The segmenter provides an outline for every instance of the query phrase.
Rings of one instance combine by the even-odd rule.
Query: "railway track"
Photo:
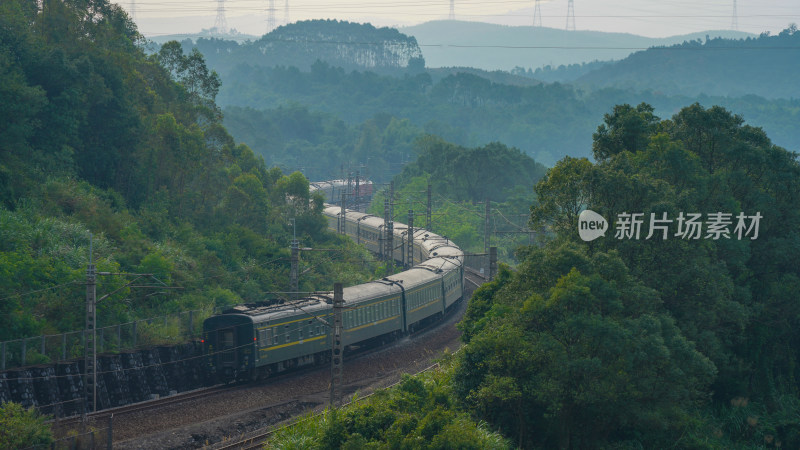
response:
[[[250,450],[259,449],[277,432],[281,430],[295,425],[304,421],[313,419],[325,413],[324,410],[300,419],[291,421],[282,425],[265,430],[259,430],[239,440],[211,447],[214,450],[232,450],[236,449],[245,450]],[[435,363],[413,374],[415,376],[438,367],[439,363]],[[359,401],[371,397],[375,393],[370,393],[356,397],[353,401]],[[396,386],[400,382],[396,382],[386,387],[387,389]],[[352,401],[343,404],[339,407],[344,407],[350,405]]]
[[[482,284],[487,281],[482,274],[469,267],[465,266],[464,271],[464,279],[471,284],[476,288]]]
[[[231,388],[231,386],[219,384],[173,395],[151,400],[144,401],[107,409],[87,414],[86,418],[87,422],[94,423],[106,420],[110,417],[115,416],[121,416],[132,413],[150,410],[191,400],[195,400],[210,396]],[[50,421],[55,427],[63,429],[73,428],[81,424],[83,418],[79,415]]]
[[[264,448],[263,446],[275,433],[285,428],[290,427],[304,421],[317,417],[325,411],[319,411],[311,416],[308,416],[275,426],[269,427],[251,432],[237,440],[233,440],[205,448],[216,450],[229,450],[240,449],[247,450]],[[465,280],[471,284],[471,288],[467,290],[471,294],[476,288],[487,281],[477,272],[473,272],[465,271]],[[412,337],[424,334],[438,327],[448,320],[445,320],[428,326],[410,335]],[[432,369],[438,367],[438,362],[420,370],[413,375],[417,375]],[[373,395],[373,393],[363,395],[359,395],[355,400],[362,400]],[[376,351],[384,350],[386,346],[382,346],[374,350]],[[400,383],[397,382],[385,387],[390,388]],[[352,402],[348,402],[341,405],[343,407],[348,405]]]
[[[119,419],[124,421],[126,416],[133,415],[130,420],[134,420],[137,413],[150,413],[170,407],[181,408],[182,403],[196,402],[204,398],[220,395],[228,395],[233,391],[252,387],[254,383],[243,384],[221,384],[156,399],[103,410],[87,415],[87,425],[98,425],[107,423],[108,419],[112,416],[115,425]],[[271,429],[247,438],[243,440],[230,443],[220,448],[257,448],[278,429]],[[396,345],[397,340],[380,345],[374,345],[351,352],[347,352],[344,359],[347,361],[368,356],[372,354],[386,350]],[[277,375],[255,384],[273,383],[283,379],[300,376],[305,373],[320,369],[319,364],[300,368]],[[73,416],[53,422],[55,428],[61,430],[74,430],[82,425],[82,416]],[[465,279],[470,285],[470,292],[485,281],[478,272],[465,271]],[[425,327],[417,330],[407,337],[413,339],[439,327],[447,320],[430,323]],[[282,404],[276,404],[271,407],[279,408]]]

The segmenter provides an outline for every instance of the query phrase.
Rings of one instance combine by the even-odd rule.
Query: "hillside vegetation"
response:
[[[301,278],[301,290],[327,289],[335,281],[353,283],[367,279],[374,268],[366,252],[327,232],[320,198],[309,195],[307,179],[300,173],[285,175],[277,168],[270,169],[247,146],[235,143],[222,124],[222,115],[214,101],[221,82],[197,50],[185,54],[177,42],[166,43],[157,54],[148,56],[140,49],[141,35],[120,7],[105,0],[44,2],[42,11],[32,1],[12,0],[0,2],[0,270],[0,341],[84,328],[85,271],[91,255],[99,271],[153,273],[163,284],[181,288],[167,292],[124,288],[126,277],[99,277],[98,296],[115,293],[98,305],[100,327],[187,309],[211,310],[234,303],[278,299],[268,293],[288,290],[288,251],[292,219],[303,245],[341,249],[334,262],[331,256],[304,255],[304,267],[314,269]],[[41,362],[41,356],[30,350],[28,362]]]
[[[792,448],[800,445],[800,400],[797,389],[800,312],[796,294],[800,286],[800,235],[797,228],[800,172],[797,155],[774,145],[762,130],[745,125],[741,118],[720,107],[687,106],[665,121],[654,115],[651,105],[616,105],[593,136],[595,164],[584,158],[564,158],[536,185],[537,201],[531,207],[531,226],[549,225],[557,236],[544,247],[521,249],[517,270],[503,269],[497,279],[477,291],[461,324],[466,342],[453,378],[455,394],[481,419],[500,429],[524,448]],[[610,220],[607,234],[587,243],[578,237],[578,212],[587,207]],[[641,233],[623,233],[625,214],[643,213]],[[719,212],[731,214],[727,234],[715,234],[711,215]],[[679,217],[700,212],[702,228],[696,238]],[[746,216],[745,229],[738,229],[738,214]],[[750,220],[762,215],[756,230]]]

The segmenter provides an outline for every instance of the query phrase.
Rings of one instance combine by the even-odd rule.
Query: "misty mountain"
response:
[[[658,47],[635,53],[621,61],[605,65],[578,78],[575,83],[595,88],[617,87],[638,90],[650,90],[670,95],[704,95],[737,97],[750,94],[770,98],[800,98],[800,84],[797,77],[800,72],[800,35],[795,27],[790,27],[776,36],[765,34],[760,37],[734,40],[720,38],[692,41],[668,47]]]
[[[712,37],[743,38],[753,35],[748,33],[729,31],[709,31],[665,38],[651,38],[623,33],[611,33],[591,31],[571,31],[542,27],[520,26],[514,27],[477,22],[449,21],[430,21],[416,26],[398,28],[400,32],[416,38],[428,67],[444,67],[457,66],[472,67],[488,70],[511,70],[516,67],[533,69],[549,65],[555,68],[561,65],[579,64],[585,62],[623,59],[635,51],[655,46],[665,46],[703,38],[707,35]]]

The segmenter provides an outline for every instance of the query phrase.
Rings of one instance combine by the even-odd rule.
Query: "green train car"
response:
[[[463,297],[463,253],[458,246],[444,238],[424,230],[417,230],[409,237],[407,225],[395,223],[393,230],[393,258],[400,264],[410,263],[408,245],[412,247],[413,268],[386,278],[342,289],[344,300],[343,325],[345,351],[375,342],[386,342],[413,331],[424,324],[442,317],[450,307]],[[329,361],[331,345],[329,324],[332,320],[332,292],[270,306],[241,305],[209,318],[204,322],[203,343],[209,373],[221,381],[263,378],[292,368]],[[344,215],[339,207],[327,205],[324,212],[331,230],[341,230],[343,225],[346,234],[376,254],[382,255],[387,233],[383,220],[371,215],[347,210]]]

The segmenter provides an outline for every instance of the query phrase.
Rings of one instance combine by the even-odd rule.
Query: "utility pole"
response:
[[[489,228],[490,210],[491,212],[490,200],[486,197],[485,204],[485,215],[484,220],[485,218],[484,225],[485,230],[484,243],[484,252],[487,253],[489,252],[490,235]]]
[[[330,396],[330,408],[334,409],[337,399],[337,387],[341,385],[342,379],[342,367],[343,363],[342,344],[342,312],[344,305],[342,283],[334,283],[333,313],[333,323],[331,329],[332,354],[331,355],[331,373]]]
[[[82,417],[83,423],[86,423],[88,413],[90,408],[92,412],[96,411],[96,384],[97,378],[96,363],[97,359],[96,346],[96,269],[93,263],[92,235],[90,233],[90,241],[89,262],[87,269],[86,318],[84,360],[85,367],[84,374],[84,405]]]
[[[387,263],[387,273],[391,273],[391,267],[393,263],[393,222],[390,211],[390,202],[387,198],[384,202],[384,228],[385,232],[384,243],[384,249],[383,251],[384,257]]]
[[[489,248],[489,281],[492,281],[496,275],[497,271],[497,247],[494,246]]]
[[[413,255],[414,231],[413,223],[414,217],[413,209],[409,209],[408,213],[408,217],[407,244],[407,251],[406,264],[407,268],[413,267],[414,263]]]
[[[296,237],[296,229],[295,218],[291,219],[293,226],[293,239],[291,243],[291,259],[290,282],[292,293],[292,299],[296,300],[298,296],[299,286],[299,243]]]
[[[347,193],[342,191],[341,196],[341,202],[340,221],[339,219],[340,227],[340,234],[346,234],[346,201]]]
[[[430,182],[428,182],[427,187],[427,195],[426,218],[426,227],[425,227],[427,231],[431,231],[431,227],[432,205],[432,187]]]
[[[355,197],[354,208],[356,211],[360,211],[360,169],[356,171],[355,186]]]
[[[394,214],[393,210],[394,202],[394,191],[395,193],[394,185],[394,181],[390,181],[390,193],[389,214],[393,221]]]

